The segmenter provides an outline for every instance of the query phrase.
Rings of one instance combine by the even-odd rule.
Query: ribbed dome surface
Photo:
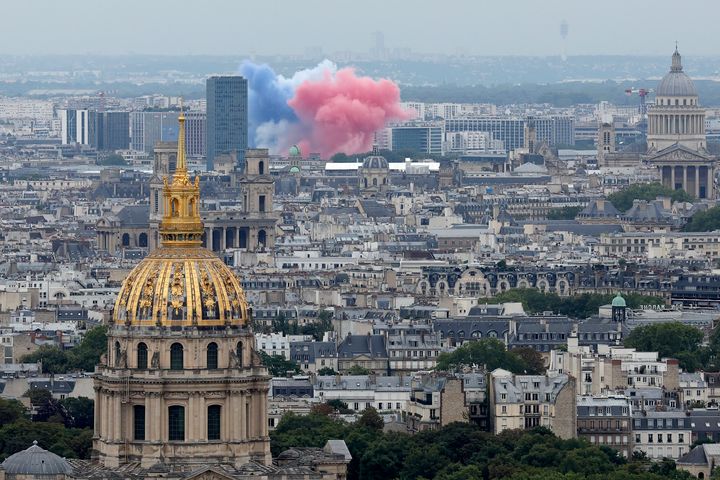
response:
[[[163,247],[155,250],[132,270],[124,282],[118,295],[113,315],[115,323],[128,323],[135,326],[245,326],[248,321],[247,302],[238,278],[213,252],[201,247]]]
[[[9,457],[2,463],[2,467],[7,474],[42,476],[45,475],[72,474],[72,469],[66,460],[55,454],[41,448],[34,442],[33,446],[23,451],[14,454]]]
[[[388,169],[389,165],[387,161],[383,156],[377,155],[371,155],[373,156],[366,157],[363,162],[363,169]]]
[[[692,79],[682,71],[681,57],[677,50],[676,50],[672,58],[672,63],[671,70],[663,77],[656,90],[656,96],[660,97],[687,96],[697,96],[698,94]]]

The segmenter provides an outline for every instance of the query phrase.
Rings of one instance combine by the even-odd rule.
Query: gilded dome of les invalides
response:
[[[178,156],[176,170],[171,181],[166,178],[163,191],[164,215],[160,225],[161,247],[155,250],[133,269],[124,282],[117,297],[113,317],[115,323],[133,326],[195,326],[199,327],[244,326],[248,321],[247,302],[238,278],[216,255],[202,246],[203,225],[199,212],[199,178],[190,181],[185,160],[184,131],[185,116],[181,114],[178,141]]]

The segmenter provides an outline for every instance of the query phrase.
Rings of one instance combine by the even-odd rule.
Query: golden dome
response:
[[[117,298],[113,315],[114,322],[135,326],[245,326],[248,322],[248,311],[247,302],[238,278],[216,255],[202,246],[203,225],[199,212],[199,177],[191,181],[188,175],[185,158],[184,113],[179,118],[177,168],[170,183],[166,177],[163,191],[164,213],[159,230],[163,246],[155,250],[136,266],[124,281]]]

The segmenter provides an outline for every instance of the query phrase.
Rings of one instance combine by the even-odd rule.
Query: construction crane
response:
[[[654,93],[654,89],[637,88],[633,87],[625,90],[626,95],[630,96],[634,94],[638,94],[640,101],[639,112],[641,116],[645,117],[647,113],[646,97],[651,93]]]
[[[626,95],[630,96],[633,95],[638,95],[640,101],[638,110],[640,115],[640,120],[638,126],[643,135],[646,135],[647,131],[647,107],[646,98],[650,93],[654,93],[654,89],[638,88],[633,87],[625,90]]]

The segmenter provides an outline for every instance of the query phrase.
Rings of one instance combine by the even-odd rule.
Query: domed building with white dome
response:
[[[683,189],[695,198],[714,198],[715,159],[708,153],[705,126],[705,110],[700,106],[698,92],[692,80],[683,70],[681,55],[676,48],[672,56],[670,71],[662,78],[655,91],[655,104],[648,107],[648,125],[647,146],[648,162],[658,167],[662,183],[672,189]]]

